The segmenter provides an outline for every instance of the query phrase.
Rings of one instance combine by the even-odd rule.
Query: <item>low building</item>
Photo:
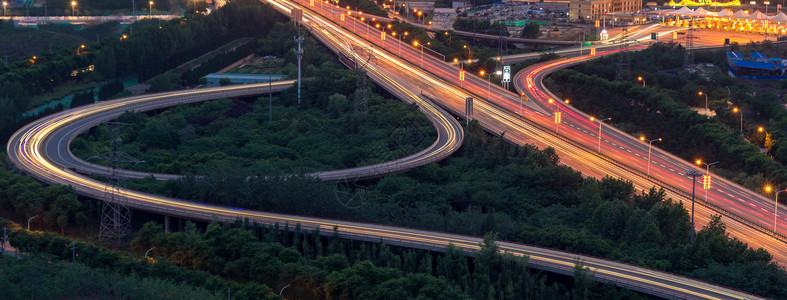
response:
[[[741,54],[736,52],[727,52],[728,70],[729,76],[750,79],[771,79],[776,80],[783,79],[787,79],[787,61],[780,59],[771,60],[761,53],[755,52],[748,54],[753,60],[745,60]],[[784,63],[776,63],[771,61],[778,61]]]
[[[272,81],[276,81],[281,80],[286,78],[286,75],[266,74],[249,74],[227,73],[211,73],[206,76],[208,86],[219,86],[222,79],[226,78],[232,84],[239,84],[258,83]]]
[[[762,53],[758,52],[752,52],[749,54],[753,61],[759,62],[766,63],[769,61],[768,57]]]
[[[609,19],[609,17],[604,16],[611,13],[616,13],[637,14],[641,13],[642,7],[642,0],[571,0],[569,3],[569,19],[573,21],[591,21]]]

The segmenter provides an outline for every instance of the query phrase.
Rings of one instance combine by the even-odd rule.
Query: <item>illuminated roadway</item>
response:
[[[268,83],[260,84],[180,91],[124,98],[109,102],[101,102],[79,110],[78,118],[68,119],[45,139],[41,147],[42,155],[49,158],[59,166],[85,174],[95,174],[108,175],[112,172],[110,168],[82,160],[73,155],[69,148],[70,143],[76,136],[94,126],[115,118],[127,110],[140,111],[147,111],[180,104],[211,100],[217,97],[255,95],[268,91]],[[397,160],[353,168],[316,172],[306,174],[326,181],[345,182],[379,177],[407,171],[426,164],[444,159],[460,147],[463,136],[462,127],[448,114],[427,104],[419,106],[437,130],[437,139],[431,146],[417,153]],[[158,179],[177,179],[182,175],[151,173],[118,169],[117,174],[122,177],[141,178],[152,176]],[[271,91],[280,91],[292,86],[295,80],[276,82]]]
[[[553,147],[561,158],[561,163],[580,171],[585,175],[599,178],[607,176],[629,180],[640,190],[647,190],[654,186],[664,187],[669,197],[681,200],[689,211],[692,188],[691,177],[685,175],[685,170],[705,170],[659,149],[655,142],[651,156],[651,178],[647,173],[648,144],[605,124],[602,132],[601,155],[598,155],[598,122],[590,122],[589,116],[562,102],[545,88],[542,83],[543,78],[552,72],[595,58],[588,56],[555,61],[531,67],[517,74],[513,82],[520,93],[524,90],[527,101],[522,101],[519,96],[487,82],[486,90],[478,77],[468,74],[464,87],[475,95],[476,117],[486,129],[494,133],[505,133],[505,138],[518,143],[529,143],[544,147]],[[774,234],[774,202],[770,199],[723,178],[713,175],[713,184],[707,194],[709,203],[705,203],[705,193],[702,187],[702,177],[697,178],[695,217],[696,229],[706,225],[711,215],[721,214],[726,225],[728,234],[748,244],[755,249],[761,247],[769,251],[776,263],[787,266],[787,254],[784,250],[787,219],[785,206],[780,207]],[[686,29],[659,25],[649,25],[632,32],[624,43],[629,45],[649,41],[650,32],[658,32],[660,37],[669,37],[672,32]],[[428,69],[434,74],[458,84],[456,66],[447,67],[441,63],[429,64]],[[712,38],[695,41],[698,47],[717,47],[724,41],[714,32],[707,32]],[[540,54],[525,54],[514,56],[502,57],[506,63],[536,57]],[[564,54],[574,54],[583,50],[588,53],[588,49],[573,48],[558,51]],[[554,113],[557,108],[562,114],[562,124],[554,124]],[[617,49],[619,40],[612,44],[598,45],[597,49]],[[746,35],[730,35],[731,40],[742,41],[747,39]],[[453,111],[459,114],[463,108],[456,105]],[[523,124],[512,124],[519,115]],[[611,50],[597,55],[613,54],[618,50]],[[644,49],[645,45],[628,48],[634,50]],[[705,36],[706,32],[699,31],[698,36]],[[551,104],[546,101],[551,98],[556,100]]]
[[[780,208],[774,235],[774,204],[770,199],[719,176],[713,175],[713,182],[705,203],[705,193],[702,187],[702,177],[697,177],[696,203],[699,207],[695,207],[698,226],[707,223],[711,214],[722,214],[730,236],[735,237],[755,248],[760,247],[764,248],[772,254],[775,261],[783,265],[787,262],[787,255],[784,251],[785,239],[785,220],[784,207]],[[689,210],[692,185],[691,177],[685,174],[686,170],[706,171],[704,169],[660,149],[654,144],[651,155],[650,178],[647,174],[648,144],[612,127],[605,125],[602,129],[601,158],[628,169],[630,176],[621,177],[633,181],[636,186],[642,189],[646,189],[654,185],[664,187],[673,198],[684,199],[684,204]],[[572,142],[593,152],[597,152],[599,122],[591,122],[589,116],[560,101],[548,103],[548,99],[558,99],[542,85],[542,81],[549,73],[594,58],[588,56],[544,63],[528,68],[517,74],[514,81],[518,90],[525,92],[525,96],[544,109],[554,111],[559,109],[562,113],[560,139]],[[544,119],[541,124],[555,123],[553,118]],[[570,165],[581,169],[582,165]]]
[[[506,138],[519,143],[534,140],[551,145],[555,138],[537,125],[520,121],[520,117],[510,114],[518,109],[517,102],[496,87],[493,93],[488,94],[489,101],[480,101],[481,96],[493,90],[485,80],[471,76],[463,83],[465,91],[444,78],[455,76],[455,68],[427,58],[420,62],[419,53],[407,46],[400,59],[394,56],[397,43],[383,45],[388,51],[372,48],[376,58],[366,68],[370,77],[386,89],[398,89],[398,97],[418,103],[422,111],[429,103],[406,91],[418,91],[429,98],[438,100],[448,110],[461,111],[465,96],[471,95],[477,98],[474,117],[493,133],[505,133]],[[340,234],[345,237],[375,242],[383,238],[387,243],[422,249],[442,250],[450,243],[467,251],[477,249],[481,238],[399,227],[252,211],[237,208],[206,205],[123,189],[118,192],[118,198],[131,208],[204,221],[228,221],[247,217],[251,220],[264,223],[299,223],[306,229],[320,228],[323,233],[330,234],[335,225]],[[650,294],[670,298],[719,298],[752,299],[756,296],[684,277],[622,263],[577,254],[507,242],[499,242],[502,250],[529,256],[529,263],[533,267],[571,275],[577,258],[582,260],[596,280],[614,284]],[[82,118],[97,105],[58,113],[25,126],[12,137],[7,148],[10,162],[37,178],[48,183],[72,185],[78,193],[104,200],[109,189],[105,184],[54,164],[42,149],[52,133],[64,125]],[[304,25],[319,39],[335,51],[342,51],[363,61],[365,51],[353,51],[367,48],[368,42],[339,28],[334,24],[305,11]],[[548,111],[529,101],[523,112],[530,118],[548,118]],[[591,159],[588,163],[598,166],[597,172],[620,169],[603,161]],[[280,11],[288,12],[293,5],[286,1],[270,2]],[[580,152],[562,157],[563,162],[580,159],[587,153]],[[154,96],[167,97],[181,97],[180,91]],[[120,109],[134,109],[125,103],[111,102]],[[422,64],[433,72],[426,72],[416,66]],[[227,97],[227,92],[217,92],[216,96]]]

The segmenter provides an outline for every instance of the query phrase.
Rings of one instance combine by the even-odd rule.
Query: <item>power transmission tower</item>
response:
[[[369,46],[366,50],[368,51],[368,59],[364,62],[359,62],[356,58],[356,69],[357,73],[356,86],[355,97],[354,114],[364,114],[368,112],[368,91],[367,76],[365,68],[372,59],[374,54],[372,49]]]
[[[110,151],[97,156],[91,157],[106,160],[111,164],[111,172],[102,210],[99,239],[106,241],[120,241],[127,237],[130,233],[130,224],[131,220],[130,211],[125,203],[125,199],[120,194],[120,190],[123,185],[123,180],[118,174],[119,167],[121,163],[130,163],[135,165],[144,162],[124,153],[120,150],[121,140],[119,136],[121,126],[126,124],[118,122],[107,122],[112,134],[112,139],[110,143]]]
[[[298,81],[297,79],[298,84],[297,93],[297,103],[299,108],[301,104],[301,63],[303,55],[303,51],[301,47],[301,45],[304,40],[304,38],[300,35],[300,31],[299,30],[299,34],[296,38],[295,36],[295,41],[298,45],[298,47],[296,51],[295,49],[296,56],[297,54],[298,66]]]
[[[619,46],[619,50],[617,67],[616,74],[616,81],[628,81],[631,79],[630,60],[629,52],[625,43],[627,38],[628,32],[627,27],[624,26],[621,35]]]
[[[297,92],[297,104],[299,108],[301,104],[301,63],[304,52],[302,48],[302,43],[304,39],[301,34],[300,30],[300,26],[302,21],[302,10],[298,9],[294,9],[291,13],[294,22],[297,27],[298,32],[298,36],[294,37],[294,39],[298,46],[296,50],[293,51],[297,54],[298,66],[298,76],[297,83],[298,81]]]
[[[684,68],[689,69],[694,65],[693,46],[694,48],[694,33],[695,29],[690,26],[687,32],[686,37],[685,49],[684,62]]]

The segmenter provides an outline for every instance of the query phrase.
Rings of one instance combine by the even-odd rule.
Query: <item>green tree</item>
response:
[[[523,38],[532,39],[536,39],[540,37],[541,36],[541,32],[540,25],[536,22],[531,21],[526,24],[523,28],[521,32],[521,37]]]

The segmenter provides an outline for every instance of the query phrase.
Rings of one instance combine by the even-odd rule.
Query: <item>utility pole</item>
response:
[[[303,53],[302,47],[302,43],[304,40],[300,32],[300,28],[302,17],[302,10],[293,10],[291,14],[292,14],[292,18],[298,28],[298,36],[294,37],[295,41],[298,45],[297,50],[296,48],[295,52],[297,56],[298,64],[298,76],[297,83],[298,81],[297,94],[297,103],[299,108],[301,104],[301,64]]]
[[[78,247],[75,246],[75,242],[73,241],[72,240],[72,245],[71,249],[72,253],[72,263],[75,262],[75,251]]]
[[[304,38],[300,35],[300,31],[299,34],[296,38],[295,36],[295,41],[298,45],[298,49],[295,52],[297,56],[298,62],[298,76],[297,83],[298,81],[297,96],[297,103],[299,108],[301,104],[301,64],[303,53],[303,51],[301,47],[304,40]]]
[[[0,257],[4,254],[5,250],[5,246],[7,242],[8,238],[7,231],[7,227],[3,227],[2,243],[0,246],[1,250],[0,251]]]
[[[269,71],[268,69],[269,77],[269,122],[272,122],[272,72],[272,61],[273,60],[269,59]]]

